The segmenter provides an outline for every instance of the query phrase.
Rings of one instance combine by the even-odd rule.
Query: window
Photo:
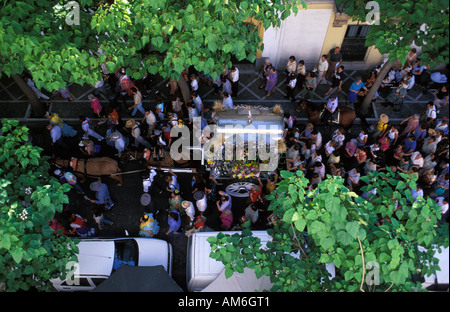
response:
[[[347,29],[341,48],[341,52],[344,61],[364,61],[367,50],[367,47],[365,47],[365,41],[366,37],[370,30],[370,26],[364,25],[350,25]]]
[[[133,266],[138,265],[138,255],[139,253],[137,244],[134,239],[127,239],[123,240],[115,240],[115,254],[113,267],[113,271],[117,270],[120,266],[125,264]]]

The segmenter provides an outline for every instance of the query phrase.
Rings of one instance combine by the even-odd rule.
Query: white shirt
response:
[[[320,132],[318,132],[316,137],[315,140],[316,150],[319,150],[321,148],[322,144],[322,136]]]
[[[232,82],[237,82],[239,79],[239,71],[237,67],[235,67],[235,71],[231,71],[230,76]]]
[[[152,111],[149,111],[151,112],[147,115],[146,113],[145,119],[147,124],[149,125],[153,125],[156,121],[156,117]]]
[[[329,110],[330,110],[334,113],[336,109],[338,106],[338,99],[333,100],[330,98],[327,103],[327,106]]]
[[[232,96],[228,96],[228,97],[223,99],[223,103],[222,103],[224,108],[227,109],[233,109],[234,105],[233,106],[233,101],[231,97]]]
[[[409,79],[407,79],[408,86],[407,87],[408,90],[412,89],[413,85],[414,87],[415,81],[415,76],[413,76]]]
[[[328,69],[328,64],[327,60],[323,61],[322,62],[322,58],[319,62],[318,69],[318,71],[323,72],[327,71]]]
[[[191,82],[191,87],[193,91],[197,91],[198,89],[198,83],[196,79],[193,79]]]
[[[337,134],[338,130],[336,130],[333,135],[332,138],[332,139],[338,143],[338,147],[342,146],[344,142],[345,138],[345,136],[341,134],[339,135]]]
[[[417,166],[420,168],[422,168],[424,164],[424,160],[423,157],[421,157],[417,159],[415,159],[418,154],[419,156],[420,152],[416,151],[417,152],[412,153],[410,160],[411,160],[412,165]]]
[[[444,214],[448,211],[449,205],[448,203],[446,204],[443,203],[444,197],[437,197],[438,202],[437,203],[439,207],[440,205],[441,209],[441,213]]]
[[[430,108],[429,106],[426,111],[426,116],[429,118],[436,119],[437,115],[436,114],[436,110],[434,105]]]

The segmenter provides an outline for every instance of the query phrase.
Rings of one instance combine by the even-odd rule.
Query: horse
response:
[[[306,100],[301,100],[298,105],[296,109],[297,111],[304,110],[308,113],[308,121],[315,125],[323,123],[320,117],[321,112],[323,107],[318,108],[312,103]],[[339,115],[338,124],[346,130],[349,130],[357,116],[354,110],[344,106],[345,107],[339,107]]]
[[[80,159],[72,158],[71,160],[59,159],[55,159],[54,162],[57,166],[71,168],[72,171],[80,180],[82,184],[84,182],[86,177],[94,177],[109,176],[113,179],[118,180],[118,186],[122,186],[123,180],[121,174],[116,174],[122,172],[119,166],[117,161],[111,158],[107,157],[92,157],[94,158]]]

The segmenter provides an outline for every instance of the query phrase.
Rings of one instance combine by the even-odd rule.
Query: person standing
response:
[[[142,129],[144,133],[144,136],[148,136],[148,135],[152,134],[156,127],[156,117],[154,113],[149,109],[146,109],[145,111],[145,115],[142,119],[140,124],[144,124],[144,121],[147,126]]]
[[[350,86],[347,98],[347,104],[351,103],[352,104],[355,102],[358,96],[360,90],[363,89],[366,91],[368,91],[368,89],[364,86],[366,85],[362,82],[362,78],[359,76],[358,75],[355,79],[355,80]]]
[[[295,59],[295,56],[290,56],[286,66],[285,71],[286,75],[291,75],[289,74],[295,73],[297,66]]]
[[[320,59],[315,68],[315,69],[317,72],[317,85],[321,84],[323,79],[324,80],[326,81],[325,76],[329,67],[327,60],[327,55],[324,54]]]
[[[278,77],[276,69],[273,67],[271,67],[268,74],[266,83],[265,88],[265,89],[267,92],[267,94],[265,96],[266,98],[270,96],[275,90],[276,85],[278,80],[277,79]]]
[[[338,92],[342,91],[342,85],[343,77],[342,75],[344,70],[344,66],[341,65],[335,70],[333,75],[332,76],[332,83],[329,90],[324,94],[324,96],[328,96],[331,93]]]
[[[334,115],[338,106],[338,99],[335,93],[333,93],[330,97],[327,102],[324,106],[324,113],[321,119],[325,122],[330,122],[334,121]]]
[[[328,61],[328,69],[326,73],[326,78],[330,78],[332,76],[336,69],[336,67],[341,65],[342,63],[343,58],[339,47],[335,47],[330,50],[327,57]]]
[[[297,85],[299,86],[300,92],[302,88],[306,78],[306,68],[304,64],[304,60],[300,60],[297,67]]]
[[[294,90],[296,86],[297,82],[297,77],[294,70],[294,72],[289,74],[287,78],[286,90],[286,94],[285,98],[290,98],[292,102],[295,102]]]
[[[237,67],[236,66],[232,66],[229,73],[229,78],[231,85],[231,93],[232,97],[236,98],[238,94],[239,86],[239,71]]]
[[[179,212],[175,209],[174,209],[169,213],[168,218],[168,224],[169,228],[165,234],[168,235],[174,235],[179,234],[176,232],[180,229],[181,225],[181,217]]]
[[[231,97],[227,92],[223,92],[222,95],[222,104],[224,109],[233,109],[234,107],[233,101]]]

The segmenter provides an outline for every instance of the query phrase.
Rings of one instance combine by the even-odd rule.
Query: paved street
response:
[[[162,235],[167,228],[167,215],[166,210],[168,206],[167,198],[161,198],[156,194],[152,194],[152,203],[148,206],[141,205],[140,198],[143,193],[142,180],[140,176],[142,167],[138,161],[128,161],[120,163],[123,173],[124,186],[117,186],[117,182],[108,178],[102,179],[108,186],[113,198],[116,203],[112,211],[107,213],[106,217],[114,222],[109,230],[98,234],[106,236],[123,236],[126,230],[130,236],[138,236],[139,220],[144,211],[159,210],[158,218],[161,228],[159,237],[170,241],[174,247],[174,262],[173,279],[186,291],[185,276],[185,248],[187,240],[185,237],[167,237]],[[0,118],[17,119],[29,127],[33,139],[33,143],[44,148],[44,154],[51,155],[49,134],[45,129],[48,120],[44,118],[30,118],[30,108],[26,98],[12,80],[2,76],[0,83]],[[285,78],[283,74],[279,75],[277,90],[270,98],[264,99],[265,91],[258,88],[261,81],[253,65],[241,65],[239,93],[233,104],[258,105],[264,105],[270,107],[280,104],[283,110],[297,116],[297,122],[300,127],[304,126],[308,118],[304,111],[296,112],[296,104],[284,98],[285,94]],[[69,124],[79,131],[79,135],[70,142],[73,147],[73,151],[55,151],[61,157],[74,155],[78,148],[78,143],[81,136],[81,123],[78,116],[84,114],[89,117],[93,117],[88,96],[92,91],[91,86],[81,86],[72,84],[68,87],[74,97],[74,101],[69,102],[57,95],[50,100],[48,110],[57,113]],[[382,107],[383,98],[388,94],[389,90],[381,90],[380,95],[369,117],[368,122],[375,122],[381,113],[389,114],[392,123],[397,123],[414,113],[420,113],[433,97],[429,92],[424,93],[418,86],[409,92],[405,100],[404,109],[399,112],[393,112],[391,107]],[[72,190],[70,194],[70,200],[69,211],[78,213],[93,222],[90,210],[94,205]],[[178,175],[183,199],[192,200],[191,186],[192,174],[184,173]],[[201,83],[199,93],[206,105],[212,106],[215,101],[220,99],[211,86]],[[345,105],[346,92],[356,76],[361,75],[366,78],[366,72],[348,71],[345,75],[343,90],[339,95],[340,104]],[[154,89],[159,91],[164,100],[168,99],[169,89],[165,86],[166,80],[156,77],[154,83]],[[322,103],[326,101],[323,95],[328,89],[330,85],[320,85],[316,92],[313,102]],[[236,221],[246,204],[241,199],[235,198],[233,202],[233,210]],[[208,220],[208,224],[212,229],[217,229],[217,214],[210,209],[206,213]],[[151,93],[144,101],[144,106],[154,108],[155,93]],[[357,118],[350,135],[355,136],[359,133],[360,122]],[[322,126],[318,127],[324,137],[324,142],[330,138],[330,132]],[[87,180],[82,186],[90,198],[94,196],[89,189],[89,183],[94,180]],[[102,142],[102,153],[108,154],[116,152]],[[448,116],[448,106],[439,113],[439,117]],[[103,125],[97,129],[99,133],[104,134],[107,126]],[[122,113],[121,118],[126,121],[130,116],[126,113]],[[100,102],[105,105],[109,102],[103,97]],[[139,120],[143,116],[138,112],[135,119]],[[128,104],[133,100],[129,99]]]

